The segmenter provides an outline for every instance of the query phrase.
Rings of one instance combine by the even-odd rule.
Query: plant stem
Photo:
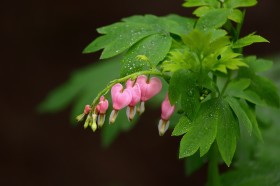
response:
[[[213,143],[213,144],[210,150],[209,155],[208,172],[208,186],[219,186],[221,185],[220,180],[218,165],[219,161],[218,156],[218,148],[216,143]]]

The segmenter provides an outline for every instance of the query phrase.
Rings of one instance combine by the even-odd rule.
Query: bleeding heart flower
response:
[[[106,97],[102,96],[100,97],[100,101],[96,107],[96,111],[98,114],[97,123],[99,127],[102,127],[104,123],[106,115],[105,115],[108,108],[108,100],[104,98]]]
[[[89,113],[91,109],[90,105],[85,105],[84,112],[85,115],[89,114]]]
[[[123,86],[119,83],[118,83],[114,85],[111,90],[111,94],[113,103],[113,110],[110,116],[110,124],[114,123],[115,120],[117,116],[118,111],[123,108],[129,105],[132,99],[132,94],[130,90],[128,89],[123,89]]]
[[[145,108],[144,103],[145,102],[150,99],[161,91],[162,87],[162,84],[160,79],[156,77],[153,77],[149,79],[144,75],[140,75],[142,76],[138,76],[136,83],[138,83],[140,87],[141,93],[141,104],[139,110],[138,110],[140,114],[144,112]]]
[[[168,94],[167,93],[163,102],[162,101],[161,110],[161,118],[159,122],[158,129],[159,131],[159,135],[162,136],[167,130],[169,126],[169,120],[172,115],[173,114],[175,110],[175,106],[172,106],[170,103],[168,96]]]
[[[136,83],[130,79],[126,82],[126,88],[130,90],[132,95],[132,98],[130,104],[128,105],[126,113],[129,120],[130,122],[134,117],[136,112],[135,105],[140,102],[141,95],[141,91],[138,83]]]

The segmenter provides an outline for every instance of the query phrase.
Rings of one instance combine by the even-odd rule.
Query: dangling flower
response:
[[[108,108],[108,100],[104,98],[106,97],[102,96],[101,95],[100,100],[99,104],[96,107],[97,113],[98,111],[98,116],[97,121],[98,127],[102,127],[104,123],[106,115],[106,112]]]
[[[76,119],[78,122],[84,119],[84,116],[89,114],[89,113],[91,109],[90,105],[85,105],[84,112],[76,117]],[[83,126],[86,128],[87,126],[88,125]]]
[[[86,105],[84,109],[84,113],[85,115],[89,114],[89,113],[91,109],[90,105]]]
[[[123,86],[119,83],[118,83],[114,85],[111,90],[111,93],[113,105],[113,111],[112,111],[110,116],[109,123],[112,124],[114,123],[118,113],[118,111],[127,106],[130,104],[132,97],[131,91],[128,89],[123,89]]]
[[[129,120],[130,121],[134,118],[136,111],[135,107],[138,102],[139,104],[141,96],[141,91],[139,86],[138,83],[136,83],[130,79],[126,82],[126,88],[129,89],[132,95],[132,97],[131,101],[128,106],[126,111],[127,117]]]
[[[144,103],[160,92],[162,88],[162,84],[160,79],[156,77],[152,77],[151,79],[148,79],[147,76],[143,75],[139,76],[138,77],[136,83],[138,83],[140,87],[141,93],[141,103],[138,111],[141,115],[144,112],[145,108],[145,107]]]
[[[167,130],[169,126],[169,120],[173,113],[174,113],[175,108],[176,107],[171,105],[168,97],[168,95],[167,93],[163,102],[162,101],[161,110],[161,118],[158,125],[159,135],[162,136]]]

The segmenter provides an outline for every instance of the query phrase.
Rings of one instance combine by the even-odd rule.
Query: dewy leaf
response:
[[[191,120],[194,118],[198,110],[200,105],[200,101],[199,98],[200,96],[199,91],[196,85],[197,76],[193,73],[187,70],[179,70],[175,72],[171,78],[169,88],[169,98],[171,102],[171,103],[175,103],[181,96],[181,106],[187,116]]]
[[[227,8],[233,8],[244,7],[248,7],[253,6],[257,4],[257,0],[227,0],[224,2],[224,6]]]
[[[84,53],[89,53],[94,52],[100,49],[104,48],[100,58],[103,59],[109,58],[117,55],[123,52],[130,47],[135,43],[147,36],[151,35],[152,34],[158,33],[158,30],[153,29],[151,26],[137,23],[128,23],[120,22],[122,23],[117,23],[99,29],[98,31],[102,33],[105,33],[106,35],[101,36],[92,42],[89,46],[85,48]]]
[[[264,38],[263,37],[258,35],[254,35],[254,33],[253,33],[251,34],[250,34],[238,40],[234,43],[233,42],[232,48],[242,48],[246,46],[250,45],[254,43],[266,42],[270,42]]]
[[[193,19],[180,16],[173,14],[166,16],[161,18],[165,24],[167,29],[169,32],[180,36],[185,35],[192,31],[194,26],[195,20]]]
[[[193,80],[189,78],[191,76],[189,71],[184,69],[182,70],[178,70],[174,72],[170,80],[169,87],[168,96],[171,103],[172,104],[176,103],[180,98],[181,94],[186,90],[187,83],[194,84],[194,82]]]
[[[141,70],[150,63],[155,66],[161,61],[163,60],[169,51],[171,46],[172,40],[173,39],[169,36],[171,35],[158,34],[154,34],[142,40],[129,49],[124,55],[124,56],[121,62],[121,76],[125,76]],[[136,57],[140,55],[143,55],[147,57],[149,61],[150,62],[140,60]]]
[[[203,30],[207,30],[215,28],[219,28],[225,24],[227,20],[228,15],[230,14],[230,10],[223,8],[218,8],[220,9],[216,9],[210,10],[205,14],[198,19],[196,26],[197,29]]]
[[[226,101],[227,101],[234,112],[238,119],[240,124],[244,125],[250,135],[251,135],[252,131],[252,124],[246,113],[240,105],[238,101],[234,98],[228,97],[226,97]]]
[[[219,120],[220,111],[219,106],[219,99],[215,98],[205,102],[201,104],[201,106],[195,119],[192,123],[192,125],[187,132],[183,137],[181,140],[180,145],[179,157],[182,158],[193,155],[200,147],[200,156],[202,156],[206,154],[209,150],[216,137],[217,131],[217,127]]]
[[[179,136],[185,134],[191,126],[191,121],[187,118],[189,117],[183,116],[182,116],[179,121],[176,125],[172,133],[172,136]]]
[[[102,53],[100,58],[103,59],[109,58],[117,55],[123,52],[139,41],[148,36],[155,34],[167,34],[171,33],[179,35],[185,35],[193,29],[194,21],[193,19],[185,18],[180,16],[174,15],[170,15],[163,17],[158,17],[151,15],[146,15],[144,16],[133,16],[126,18],[122,19],[122,22],[117,23],[97,29],[98,32],[105,35],[101,36],[96,39],[91,43],[84,49],[84,53],[89,53],[104,49]]]
[[[218,107],[218,113],[217,136],[216,138],[219,150],[221,154],[222,158],[229,167],[230,165],[235,152],[236,148],[237,137],[239,136],[239,127],[238,123],[234,117],[234,116],[228,104],[228,103],[221,99],[217,99],[219,100],[217,105]]]

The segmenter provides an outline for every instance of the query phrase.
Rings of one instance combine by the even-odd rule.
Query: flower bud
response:
[[[84,109],[84,113],[85,115],[89,114],[89,113],[91,109],[90,105],[86,105]]]
[[[169,120],[170,118],[173,114],[175,110],[175,106],[172,106],[170,103],[168,96],[168,94],[167,93],[163,102],[162,101],[161,110],[161,118],[159,122],[158,127],[159,135],[162,136],[167,130],[169,126]]]

